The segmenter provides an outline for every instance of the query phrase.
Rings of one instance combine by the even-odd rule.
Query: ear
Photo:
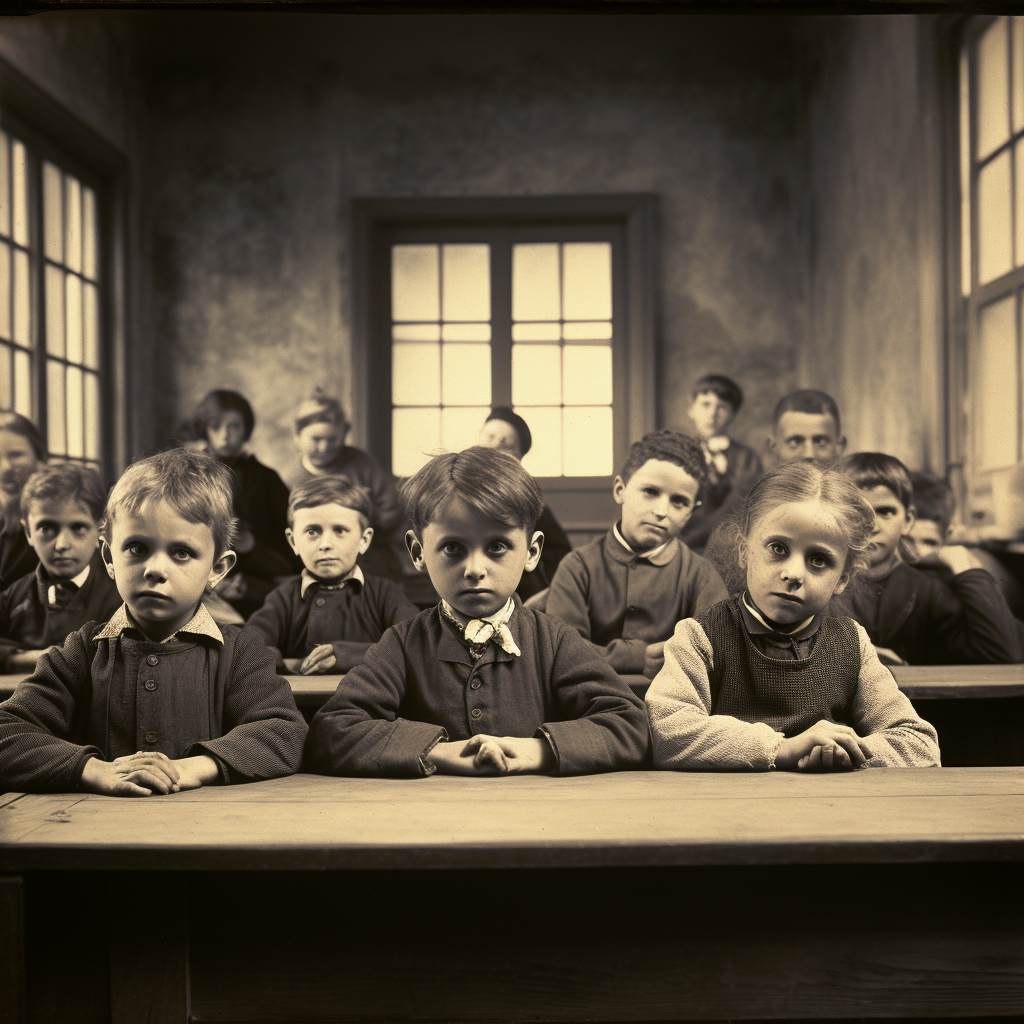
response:
[[[291,549],[297,555],[299,554],[296,547],[293,531],[289,526],[285,531],[285,535]]]
[[[104,563],[107,572],[111,579],[115,579],[112,558],[112,553],[106,539],[100,538],[100,549],[101,557]]]
[[[416,536],[413,530],[408,530],[405,535],[405,542],[413,563],[417,571],[426,571],[426,567],[423,555],[423,551],[421,542]]]
[[[542,532],[537,531],[533,533],[528,546],[528,555],[526,563],[524,567],[524,572],[534,571],[539,563],[545,538]]]
[[[214,562],[208,581],[207,588],[212,591],[223,579],[235,564],[237,559],[236,553],[231,550],[227,550]]]
[[[617,504],[623,504],[624,498],[623,494],[626,486],[620,475],[616,475],[613,484],[613,497]]]
[[[847,586],[851,578],[849,572],[843,572],[839,579],[833,592],[833,596],[841,594]]]
[[[20,522],[24,532],[27,541],[31,544],[32,539],[28,525],[25,519],[21,519]]]
[[[909,534],[916,520],[916,509],[911,505],[906,511],[906,517],[902,532],[903,536]]]
[[[845,450],[847,444],[847,440],[844,435],[844,437],[839,438],[836,444],[837,457],[842,456]]]
[[[748,561],[748,549],[746,537],[740,535],[737,550],[737,561],[741,569],[746,570]]]
[[[777,443],[774,435],[769,435],[766,439],[765,447],[767,452],[771,454],[775,454],[777,447]]]
[[[367,527],[362,533],[358,549],[358,553],[361,554],[365,553],[373,539],[374,531],[372,527]]]

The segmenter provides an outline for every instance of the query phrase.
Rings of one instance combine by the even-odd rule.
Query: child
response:
[[[729,513],[740,508],[750,487],[763,472],[761,460],[752,449],[729,438],[726,434],[743,401],[742,391],[736,383],[724,375],[708,374],[698,379],[693,389],[693,401],[688,413],[703,449],[706,466],[706,477],[698,494],[698,503],[679,537],[692,550],[701,553],[712,532]]]
[[[582,637],[597,645],[617,673],[645,675],[652,679],[662,665],[662,648],[679,620],[700,613],[729,596],[719,575],[709,562],[692,552],[678,537],[694,508],[706,466],[701,445],[694,439],[671,430],[650,433],[631,447],[626,463],[614,482],[613,497],[622,508],[621,520],[605,536],[569,553],[560,566],[551,585],[546,612],[576,627]]]
[[[402,491],[413,526],[406,539],[416,569],[428,572],[442,602],[387,631],[360,666],[345,675],[335,695],[313,719],[305,760],[311,770],[329,774],[381,775],[484,774],[552,771],[565,775],[639,766],[648,746],[643,704],[573,629],[523,606],[515,591],[523,571],[537,565],[544,537],[533,529],[543,504],[537,484],[512,455],[479,445],[457,454],[438,455],[409,480]]]
[[[647,692],[655,764],[659,767],[716,770],[837,770],[866,765],[925,766],[940,763],[935,729],[919,718],[877,656],[863,628],[847,618],[831,618],[822,613],[830,598],[843,590],[868,545],[873,519],[870,507],[842,474],[803,462],[782,466],[760,479],[750,491],[735,535],[748,578],[744,594],[679,624],[665,651],[665,666]]]
[[[288,581],[269,594],[264,605],[248,622],[277,654],[279,667],[285,658],[303,658],[299,671],[303,674],[347,671],[362,662],[365,652],[388,628],[417,614],[418,609],[406,597],[400,586],[384,578],[364,575],[356,559],[368,549],[374,533],[369,524],[372,508],[368,492],[343,477],[317,477],[295,487],[287,506],[287,541],[305,565],[301,575]]]
[[[0,592],[25,575],[32,572],[38,563],[37,556],[27,541],[21,523],[20,496],[24,485],[40,463],[46,463],[46,447],[42,437],[33,423],[20,414],[12,412],[0,412]]]
[[[767,441],[769,451],[774,452],[781,463],[809,458],[823,467],[830,466],[845,450],[846,440],[841,433],[839,409],[834,399],[825,392],[814,390],[800,390],[783,397],[776,406],[773,415],[773,433]]]
[[[31,671],[43,650],[53,644],[62,644],[68,635],[91,621],[106,621],[121,604],[116,587],[108,576],[99,553],[99,532],[106,496],[97,473],[93,469],[74,463],[58,463],[41,468],[29,478],[21,494],[22,523],[28,542],[39,558],[39,566],[0,594],[0,672]]]
[[[217,627],[202,602],[204,592],[222,579],[235,560],[230,545],[233,529],[230,471],[209,455],[177,448],[137,462],[124,473],[108,499],[102,534],[102,556],[124,602],[107,624],[91,623],[69,636],[62,648],[43,653],[34,672],[0,708],[0,790],[69,791],[79,788],[108,795],[141,796],[190,789],[216,782],[234,782],[286,775],[298,770],[306,728],[288,685],[275,672],[272,657],[255,631],[233,626]]]
[[[865,452],[847,457],[839,464],[874,509],[876,522],[868,549],[869,566],[863,579],[843,598],[847,613],[860,622],[885,658],[915,664],[952,664],[1020,661],[1020,651],[1016,623],[992,576],[984,570],[966,548],[948,545],[937,550],[936,557],[952,574],[947,584],[933,573],[926,573],[903,562],[898,551],[901,540],[910,533],[915,520],[912,487],[908,471],[898,459],[882,453]]]

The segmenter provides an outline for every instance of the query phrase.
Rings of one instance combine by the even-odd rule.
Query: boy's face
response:
[[[688,413],[700,437],[705,439],[722,434],[728,427],[735,415],[735,410],[731,404],[712,392],[702,392],[694,398]]]
[[[678,535],[692,514],[700,483],[677,464],[652,458],[642,465],[625,484],[617,475],[613,487],[614,500],[622,506],[621,529],[624,539],[637,552],[647,551],[657,547]]]
[[[132,514],[120,513],[111,524],[109,542],[103,545],[103,555],[122,597],[136,623],[150,639],[162,642],[192,618],[207,586],[215,587],[235,562],[234,551],[216,552],[211,527],[189,522],[168,502],[154,499]]]
[[[71,580],[85,569],[98,545],[99,527],[86,506],[75,499],[57,500],[31,503],[23,522],[28,542],[35,551],[48,574],[55,579]]]
[[[835,420],[830,413],[810,413],[786,411],[779,419],[775,427],[774,434],[769,440],[769,448],[775,452],[782,463],[811,459],[823,467],[829,465],[842,455],[846,442],[839,434]]]
[[[358,555],[366,551],[373,537],[373,528],[363,526],[358,511],[333,503],[319,506],[295,509],[293,516],[293,526],[286,530],[286,536],[293,550],[301,559],[306,568],[317,577],[326,580],[337,579],[346,575],[354,568]]]
[[[909,532],[909,536],[920,559],[935,558],[938,552],[946,543],[940,524],[932,520],[920,519],[915,519]]]
[[[245,442],[245,423],[241,413],[236,410],[226,410],[220,414],[219,418],[210,421],[207,427],[207,438],[210,449],[217,456],[221,458],[230,458],[235,456],[239,453]]]
[[[522,458],[519,436],[515,428],[506,421],[496,418],[486,422],[481,429],[478,440],[480,445],[505,451],[518,459]]]
[[[524,528],[511,527],[488,517],[456,495],[439,509],[434,520],[424,528],[421,539],[410,530],[405,538],[416,569],[429,572],[431,582],[439,594],[458,615],[466,621],[491,615],[499,611],[515,590],[524,572],[533,570],[539,562],[544,535],[536,531],[531,537]]]
[[[23,486],[37,467],[38,463],[35,452],[27,438],[11,430],[0,430],[0,491],[6,504],[15,503],[15,508]]]
[[[333,461],[341,447],[344,433],[340,426],[333,423],[317,422],[304,427],[298,435],[298,444],[303,457],[313,465],[319,467],[327,466]]]
[[[875,511],[875,526],[867,552],[871,571],[876,573],[891,568],[897,562],[897,549],[900,538],[911,531],[914,521],[914,516],[888,487],[880,485],[868,488],[862,488],[861,492]]]

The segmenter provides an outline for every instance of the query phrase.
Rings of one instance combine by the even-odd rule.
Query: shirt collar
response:
[[[770,625],[754,605],[747,592],[743,593],[740,605],[745,625],[749,633],[766,634],[787,639],[802,640],[814,634],[819,627],[821,615],[818,613],[795,625],[792,629],[784,631]]]
[[[315,584],[322,589],[339,589],[350,581],[356,581],[361,588],[365,583],[365,577],[358,562],[349,572],[339,579],[329,583],[318,578],[306,568],[302,569],[300,587],[300,599],[304,599],[309,588]]]
[[[161,642],[166,643],[178,638],[183,633],[206,636],[222,644],[224,643],[223,635],[204,604],[200,602],[197,611],[190,620],[173,634]],[[145,635],[132,619],[126,604],[122,604],[101,631],[95,635],[94,639],[114,639],[128,630],[135,630]]]
[[[69,580],[55,579],[48,574],[40,562],[37,568],[37,576],[44,585],[49,586],[56,584],[71,584],[80,589],[89,576],[91,568],[91,564],[87,563],[84,569],[77,575]]]
[[[612,528],[613,535],[620,545],[635,558],[642,558],[658,566],[664,565],[671,561],[675,555],[675,549],[677,538],[671,538],[661,545],[644,552],[636,552],[625,539],[620,532],[618,522]]]

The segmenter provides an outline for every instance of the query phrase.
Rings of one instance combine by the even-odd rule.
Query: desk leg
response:
[[[112,1024],[186,1024],[190,1014],[188,925],[188,888],[183,877],[172,875],[125,872],[110,880],[110,988]]]
[[[25,1024],[25,943],[24,920],[24,889],[23,878],[16,876],[2,876],[0,880],[0,1020],[14,1024]]]

